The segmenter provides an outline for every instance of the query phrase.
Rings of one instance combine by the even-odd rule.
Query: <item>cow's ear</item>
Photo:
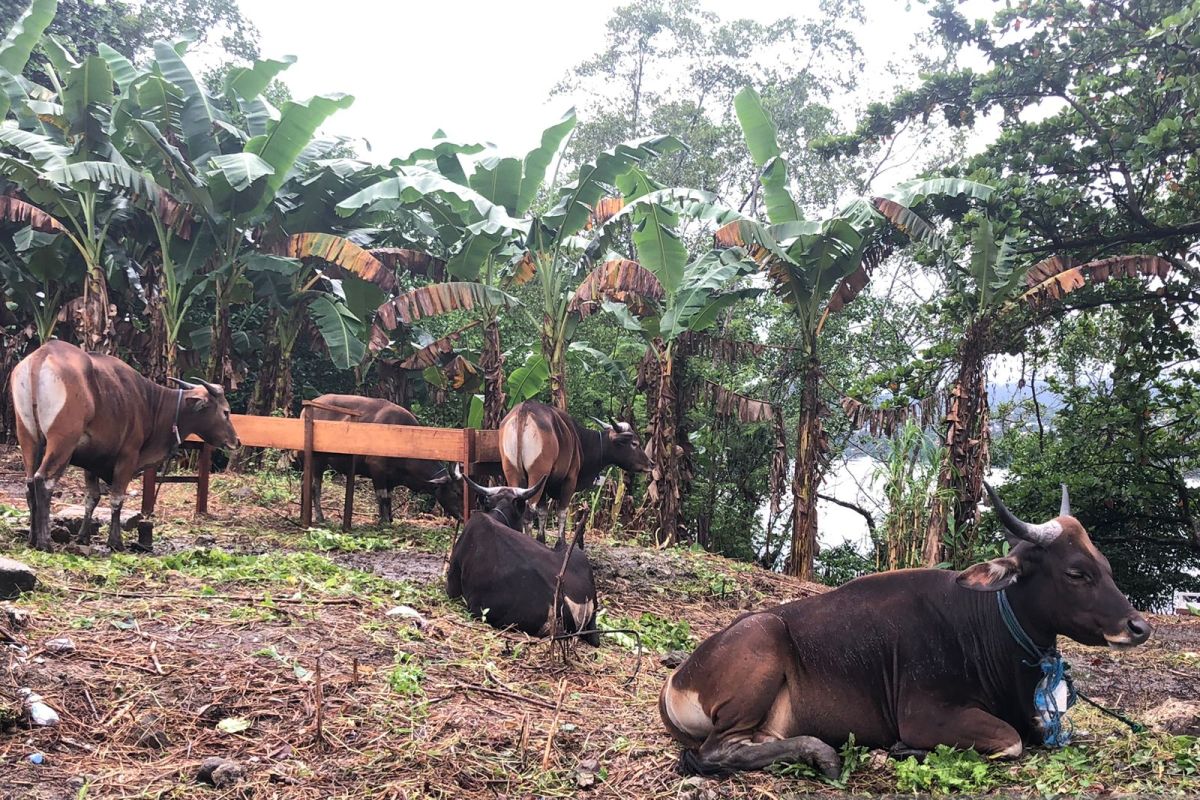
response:
[[[209,399],[205,396],[188,396],[185,401],[186,404],[191,411],[199,411],[205,409],[210,405]]]
[[[1007,556],[973,565],[959,574],[956,581],[960,586],[976,591],[987,592],[998,591],[1016,582],[1020,572],[1020,565],[1016,558]]]

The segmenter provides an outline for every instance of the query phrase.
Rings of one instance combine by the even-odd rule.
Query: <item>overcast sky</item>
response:
[[[572,103],[567,98],[549,99],[550,90],[573,66],[604,47],[605,23],[619,2],[603,0],[588,2],[442,0],[438,2],[395,2],[391,0],[239,0],[244,14],[259,28],[263,56],[295,55],[299,60],[283,76],[297,98],[338,91],[355,95],[354,106],[331,120],[326,131],[363,138],[371,144],[371,159],[384,161],[424,145],[438,127],[458,141],[491,141],[505,151],[522,153],[536,142],[542,130],[560,117]],[[865,0],[869,20],[860,37],[861,46],[880,67],[890,58],[901,57],[928,19],[922,5],[904,0]],[[726,18],[736,15],[766,21],[789,15],[804,18],[817,7],[813,0],[739,0],[735,3],[704,0],[703,5]],[[988,0],[971,0],[966,7],[988,13]]]

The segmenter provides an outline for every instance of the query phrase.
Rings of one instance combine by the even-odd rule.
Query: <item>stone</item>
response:
[[[428,626],[429,622],[420,612],[406,605],[402,605],[393,608],[386,612],[385,616],[396,618],[412,620],[418,629],[423,630]]]
[[[24,592],[29,592],[33,590],[36,584],[36,576],[32,569],[23,563],[4,557],[0,557],[0,599],[14,599]]]
[[[148,713],[139,717],[132,732],[131,737],[136,745],[150,749],[165,750],[171,746],[171,741],[165,730],[161,720],[157,714]]]
[[[687,659],[689,654],[684,651],[671,651],[662,655],[660,659],[661,664],[669,668],[675,668],[682,664]]]
[[[1170,698],[1146,712],[1144,716],[1145,720],[1156,728],[1173,735],[1182,735],[1195,736],[1200,735],[1200,702]]]
[[[64,655],[76,652],[77,647],[74,641],[67,636],[48,640],[44,644],[44,649],[49,653],[57,655]]]
[[[244,778],[245,774],[244,768],[235,761],[217,757],[209,757],[202,762],[196,776],[196,782],[207,783],[219,789],[232,786]]]
[[[576,770],[575,778],[577,788],[584,789],[588,789],[594,786],[597,780],[599,771],[599,761],[596,759],[585,759],[579,761]]]
[[[70,505],[52,514],[51,519],[51,525],[57,524],[68,529],[71,534],[77,536],[81,525],[84,513],[84,505]],[[121,528],[126,531],[133,530],[142,518],[142,513],[138,504],[127,501],[122,508],[120,519]],[[94,512],[92,520],[94,525],[106,532],[111,518],[111,510],[106,506],[97,506]]]

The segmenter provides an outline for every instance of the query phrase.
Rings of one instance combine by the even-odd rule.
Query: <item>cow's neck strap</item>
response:
[[[159,469],[165,469],[166,463],[176,457],[182,444],[182,441],[179,429],[179,418],[181,410],[183,395],[183,388],[177,389],[177,402],[172,425],[171,430],[173,440],[169,445],[168,453]]]
[[[597,431],[599,439],[599,463],[602,469],[605,462],[604,455],[606,435],[606,431]]]
[[[1046,657],[1057,653],[1056,649],[1052,647],[1044,650],[1036,645],[1020,625],[1004,590],[996,593],[1000,615],[1008,631],[1012,637],[1025,653],[1033,659],[1035,663]]]
[[[1006,628],[1016,643],[1033,660],[1022,663],[1041,669],[1042,677],[1034,691],[1034,708],[1045,746],[1059,747],[1068,744],[1072,736],[1069,723],[1065,718],[1066,712],[1076,701],[1077,694],[1069,673],[1070,665],[1062,657],[1056,647],[1039,648],[1020,625],[1010,604],[1005,591],[996,592],[999,611]]]
[[[497,507],[490,510],[488,513],[498,514],[505,526],[511,529],[516,530],[509,518],[507,513],[501,507]]]

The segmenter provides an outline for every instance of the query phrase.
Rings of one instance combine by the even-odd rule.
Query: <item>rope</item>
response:
[[[1070,667],[1056,648],[1042,649],[1037,646],[1019,624],[1009,602],[1005,590],[997,592],[998,608],[1003,621],[1013,639],[1034,661],[1022,661],[1028,666],[1040,668],[1042,676],[1034,690],[1034,707],[1042,726],[1043,744],[1050,747],[1060,747],[1070,743],[1073,725],[1065,717],[1067,712],[1076,702],[1077,693],[1069,673]],[[1065,701],[1061,705],[1058,696],[1060,688],[1065,685]]]
[[[1078,692],[1078,698],[1105,714],[1120,721],[1129,727],[1133,733],[1138,734],[1146,732],[1148,730],[1146,726],[1131,719],[1114,710],[1108,708],[1096,702],[1082,692]]]

